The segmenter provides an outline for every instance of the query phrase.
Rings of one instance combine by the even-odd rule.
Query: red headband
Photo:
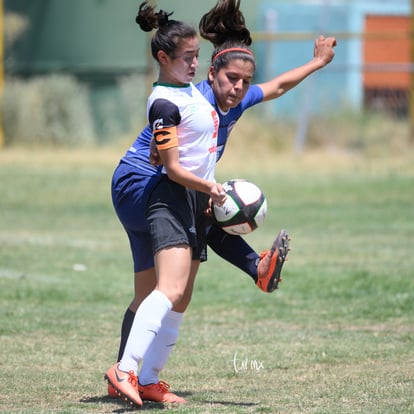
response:
[[[249,49],[241,48],[227,48],[229,49],[224,49],[219,52],[213,57],[212,62],[213,62],[221,55],[225,53],[232,52],[242,52],[247,54],[251,56],[253,56],[253,54]]]

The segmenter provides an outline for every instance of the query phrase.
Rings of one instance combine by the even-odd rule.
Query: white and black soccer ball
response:
[[[226,192],[227,198],[225,202],[222,206],[213,205],[213,216],[215,223],[228,233],[234,235],[242,235],[250,233],[258,227],[263,221],[267,212],[267,201],[265,196],[259,187],[248,180],[242,179],[232,179],[223,184],[224,191]]]

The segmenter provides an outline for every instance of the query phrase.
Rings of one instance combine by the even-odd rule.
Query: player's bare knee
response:
[[[166,295],[171,302],[173,306],[174,307],[179,306],[184,297],[184,291],[180,289],[173,289],[175,290],[170,290]]]
[[[173,306],[173,310],[176,312],[180,313],[184,313],[186,310],[191,300],[191,296],[189,297],[186,295],[185,295],[180,302],[174,305]]]

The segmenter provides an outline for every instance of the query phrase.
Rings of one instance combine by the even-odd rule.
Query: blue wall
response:
[[[258,42],[255,48],[258,58],[257,82],[263,82],[276,75],[303,64],[313,58],[313,40],[320,34],[328,35],[338,33],[363,33],[366,14],[393,15],[410,15],[410,0],[356,1],[319,1],[262,1],[259,8],[258,19],[258,30],[266,31],[266,19],[273,17],[274,26],[270,29],[277,33],[295,33],[312,34],[314,37],[304,40],[276,40],[270,43]],[[325,113],[334,109],[344,109],[349,108],[359,110],[363,103],[362,39],[357,36],[338,37],[335,60],[328,66],[314,74],[293,90],[270,105],[270,112],[278,115],[296,117],[297,113],[305,109],[311,113]]]

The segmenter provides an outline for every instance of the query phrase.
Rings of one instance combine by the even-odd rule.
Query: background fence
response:
[[[147,48],[149,38],[139,31],[131,18],[136,14],[137,2],[129,0],[120,3],[115,0],[100,1],[26,0],[4,0],[5,76],[3,99],[3,121],[6,145],[16,142],[79,145],[83,142],[103,143],[126,134],[134,134],[145,124],[145,101],[157,72]],[[329,66],[311,76],[300,85],[281,98],[251,110],[253,118],[268,121],[271,129],[283,122],[292,125],[296,150],[301,152],[313,134],[313,141],[325,141],[318,134],[325,134],[312,125],[342,118],[344,124],[354,123],[351,140],[367,132],[354,130],[376,115],[389,119],[395,129],[410,140],[412,61],[411,5],[408,0],[356,1],[325,0],[309,1],[275,1],[244,2],[242,6],[248,25],[252,30],[257,67],[254,83],[260,83],[312,59],[314,39],[321,33],[335,36],[338,41],[335,59]],[[188,3],[179,0],[174,2],[175,16],[197,24],[197,19],[216,2],[210,1]],[[199,72],[195,81],[203,79],[207,73],[212,47],[202,41]],[[170,2],[160,0],[157,6],[170,10]]]

